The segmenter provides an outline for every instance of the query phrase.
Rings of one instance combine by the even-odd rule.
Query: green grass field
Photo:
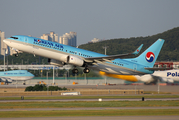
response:
[[[28,97],[24,96],[24,99],[29,100],[38,99],[36,100],[40,99],[38,100],[43,99],[97,99],[101,98],[103,99],[107,98],[110,99],[115,98],[113,99],[118,98],[124,99],[127,98],[143,98],[141,97],[150,98],[179,98],[179,95],[134,95],[132,96],[50,96],[34,97]],[[0,100],[20,100],[21,98],[21,96],[17,97],[0,97]]]
[[[175,106],[179,106],[179,101],[105,101],[101,102],[97,101],[83,101],[65,102],[42,102],[38,101],[40,102],[4,102],[0,102],[0,109],[10,109],[27,108],[63,108],[86,107],[162,107]]]
[[[152,109],[148,110],[144,109],[139,109],[141,110],[135,109],[137,110],[76,110],[70,111],[72,110],[64,111],[12,111],[8,112],[10,111],[3,112],[5,111],[0,112],[0,118],[24,117],[49,117],[72,116],[137,116],[146,116],[167,115],[179,115],[179,109],[163,109],[165,110],[159,109]]]
[[[95,101],[81,101],[59,102],[41,102],[40,99],[88,99],[111,98],[143,98],[141,97],[150,98],[178,98],[179,96],[177,95],[140,95],[138,96],[63,96],[47,97],[49,96],[43,97],[23,97],[26,99],[36,99],[40,101],[38,102],[26,102],[23,100],[20,102],[0,102],[0,107],[1,110],[5,109],[9,109],[11,111],[1,111],[0,114],[0,118],[4,118],[25,117],[45,117],[76,116],[139,116],[146,115],[144,116],[169,115],[179,115],[179,109],[122,109],[124,110],[115,109],[115,107],[162,107],[179,106],[179,100],[167,101],[101,101],[103,102]],[[113,107],[113,109],[97,110],[59,110],[43,111],[39,111],[23,110],[21,109],[28,108],[84,108],[84,107],[88,108],[93,107],[98,107],[102,108],[107,107]],[[3,100],[13,100],[20,99],[20,95],[19,97],[0,97],[1,99],[0,101]],[[13,111],[13,109],[17,109],[17,111]]]

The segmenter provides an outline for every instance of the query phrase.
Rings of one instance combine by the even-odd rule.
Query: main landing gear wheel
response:
[[[91,71],[87,68],[86,68],[82,71],[85,73],[89,73]]]
[[[74,74],[78,74],[78,69],[73,69],[72,72]]]
[[[20,56],[17,54],[19,53],[15,54],[15,58],[16,57]]]
[[[15,57],[18,57],[19,56],[18,52],[16,52]]]

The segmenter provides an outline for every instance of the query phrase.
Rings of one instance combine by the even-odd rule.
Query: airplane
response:
[[[1,71],[0,74],[0,82],[5,82],[5,84],[12,83],[13,81],[17,81],[15,82],[20,81],[24,81],[23,85],[24,84],[25,86],[25,81],[33,78],[35,76],[26,70],[12,70],[10,71]]]
[[[145,83],[145,84],[156,83],[157,83],[159,79],[161,82],[172,83],[179,81],[179,69],[177,70],[172,69],[172,70],[159,71],[155,71],[153,74],[137,75],[121,75],[111,74],[103,72],[100,71],[99,74],[103,76],[106,76],[120,79],[129,81],[134,82],[141,81]]]
[[[83,73],[89,73],[90,69],[104,72],[113,74],[130,75],[135,75],[152,74],[156,68],[152,68],[156,60],[163,45],[164,41],[163,39],[159,39],[154,43],[146,50],[136,58],[130,58],[124,59],[124,56],[125,57],[138,54],[140,50],[142,47],[142,45],[136,50],[132,53],[123,54],[117,55],[106,55],[78,48],[73,47],[55,42],[45,40],[38,38],[21,35],[16,35],[9,38],[4,39],[3,42],[7,44],[12,49],[16,51],[16,55],[14,56],[18,56],[18,53],[22,51],[23,52],[31,53],[32,54],[41,56],[49,58],[49,62],[50,61],[57,65],[61,66],[66,64],[70,64],[74,66],[74,69],[71,71],[76,74],[78,73],[78,68],[77,70],[75,66],[84,67]]]

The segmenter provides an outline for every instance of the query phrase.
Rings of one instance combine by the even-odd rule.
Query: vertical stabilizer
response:
[[[163,45],[164,41],[163,39],[159,39],[154,43],[147,49],[139,56],[135,58],[130,59],[126,59],[132,61],[134,60],[138,63],[144,65],[148,67],[153,67],[155,63],[160,52]]]

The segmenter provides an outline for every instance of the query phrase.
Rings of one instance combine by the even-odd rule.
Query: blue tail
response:
[[[163,45],[164,41],[163,39],[159,39],[154,43],[146,50],[139,56],[135,58],[127,59],[125,60],[134,61],[135,61],[139,64],[145,65],[147,67],[153,67],[156,61],[161,49]]]

